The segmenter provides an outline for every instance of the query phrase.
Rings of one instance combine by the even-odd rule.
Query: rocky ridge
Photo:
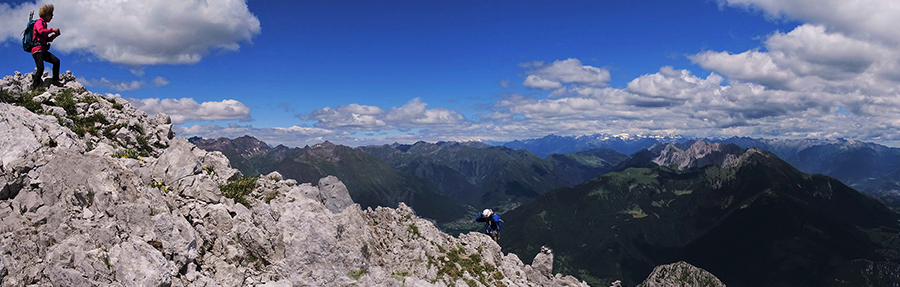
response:
[[[636,287],[722,287],[726,286],[720,280],[710,273],[702,269],[691,265],[683,261],[670,264],[658,266],[654,269],[645,281]]]
[[[109,102],[102,96],[85,91],[75,92],[73,99],[99,98],[65,117],[80,117],[93,111],[113,118],[126,117],[150,131],[163,130],[165,146],[151,145],[146,156],[121,156],[119,152],[135,147],[119,140],[87,133],[80,135],[52,113],[53,101],[32,98],[14,87],[28,84],[29,74],[4,77],[2,85],[4,100],[31,105],[36,102],[48,106],[35,111],[22,106],[0,103],[0,116],[2,188],[6,195],[0,205],[0,285],[113,286],[342,286],[354,284],[364,286],[438,285],[585,286],[573,277],[552,274],[552,252],[548,249],[536,256],[534,265],[525,265],[515,254],[504,255],[497,244],[484,235],[475,233],[452,237],[439,231],[432,223],[416,216],[413,210],[402,203],[398,208],[361,209],[350,201],[346,187],[335,177],[322,178],[317,185],[282,179],[278,172],[255,178],[244,178],[221,153],[203,151],[183,139],[171,137],[168,116],[147,117],[123,101],[121,110],[101,103]],[[50,87],[45,98],[56,99],[67,90]],[[93,125],[102,128],[120,121]],[[67,85],[70,91],[78,83],[70,81]]]
[[[14,103],[0,103],[0,185],[4,196],[0,198],[0,286],[45,285],[62,286],[369,286],[587,286],[573,277],[552,274],[553,252],[543,247],[530,265],[523,264],[516,254],[503,254],[499,246],[484,234],[472,233],[454,237],[441,232],[429,221],[418,217],[412,209],[401,203],[397,209],[383,207],[362,209],[350,200],[348,190],[340,180],[331,176],[320,179],[316,185],[285,179],[275,172],[259,177],[244,177],[221,152],[205,152],[184,139],[172,137],[170,120],[164,115],[148,116],[121,99],[109,99],[82,89],[69,72],[65,88],[50,87],[35,100],[35,94],[20,88],[30,84],[30,74],[17,74],[0,80],[4,100]],[[104,130],[122,124],[113,137],[89,132],[79,133],[80,128]],[[95,121],[86,126],[77,122],[95,113],[105,116],[108,122]],[[149,146],[126,141],[130,137],[147,136],[156,138]],[[61,116],[52,107],[71,108],[74,100],[75,111]],[[144,132],[131,128],[140,124]]]
[[[654,146],[649,149],[659,155],[652,161],[660,166],[667,166],[681,171],[693,168],[699,168],[711,165],[720,166],[725,166],[734,164],[737,159],[744,152],[739,146],[732,144],[709,143],[702,141],[695,141],[688,149],[684,150],[680,149],[672,144]]]

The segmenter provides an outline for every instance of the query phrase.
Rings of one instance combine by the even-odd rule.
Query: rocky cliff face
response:
[[[401,203],[398,208],[361,209],[351,201],[346,188],[336,177],[322,178],[316,185],[282,179],[278,172],[252,179],[243,177],[220,152],[206,152],[183,139],[172,138],[168,116],[148,117],[120,99],[109,100],[68,83],[66,89],[51,88],[38,99],[16,87],[29,84],[30,74],[5,77],[1,83],[4,99],[17,105],[0,102],[0,166],[4,196],[0,201],[0,285],[109,286],[402,286],[436,285],[441,286],[585,286],[575,278],[552,274],[552,251],[546,250],[537,255],[534,265],[525,265],[515,254],[504,255],[497,244],[485,235],[474,233],[453,237],[439,231],[432,223],[416,216],[413,210]],[[65,119],[81,119],[92,114],[105,115],[107,123],[97,121],[89,126],[99,130],[121,124],[112,137],[88,132],[80,134]],[[126,139],[139,136],[155,137],[141,155],[127,154],[127,150],[145,148]],[[76,113],[57,114],[54,107],[66,108],[74,104]],[[70,93],[73,104],[59,98]],[[143,132],[131,127],[141,124]]]
[[[653,161],[660,166],[667,166],[681,171],[693,168],[700,168],[711,165],[720,166],[732,164],[744,151],[736,145],[732,144],[709,143],[702,141],[696,141],[686,150],[682,150],[672,144],[654,146],[650,150],[659,154]]]
[[[720,280],[710,273],[702,269],[691,265],[683,261],[670,264],[658,266],[654,269],[645,281],[636,287],[722,287],[726,286]]]

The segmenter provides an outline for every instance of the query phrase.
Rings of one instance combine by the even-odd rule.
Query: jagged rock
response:
[[[332,176],[328,176],[319,180],[318,185],[318,189],[322,199],[322,203],[326,206],[326,208],[334,213],[338,213],[346,207],[352,205],[353,203],[346,186],[336,177]]]
[[[90,126],[77,127],[84,133],[74,133],[72,122],[36,114],[22,107],[0,102],[0,286],[36,285],[41,286],[357,286],[588,286],[573,277],[552,273],[552,252],[545,247],[531,265],[524,265],[516,254],[505,254],[487,234],[469,233],[454,237],[440,231],[431,221],[418,217],[412,209],[401,202],[396,209],[383,207],[363,209],[351,201],[347,187],[333,175],[319,180],[317,186],[284,179],[277,172],[256,179],[256,185],[225,197],[220,188],[242,177],[222,153],[203,151],[183,139],[173,137],[169,116],[148,117],[121,98],[108,98],[85,91],[64,90],[74,86],[74,75],[66,73],[66,88],[50,87],[48,100],[69,92],[77,102],[74,113],[64,117],[104,117]],[[0,79],[0,88],[20,98],[30,84],[30,74],[18,74]],[[51,102],[38,113],[56,110],[56,103]],[[141,157],[125,151],[141,149]]]
[[[691,265],[683,261],[672,263],[672,264],[657,266],[643,283],[639,284],[638,287],[724,287],[725,285],[717,278],[705,270]]]
[[[540,252],[535,257],[533,261],[532,266],[537,275],[544,276],[552,276],[553,257],[552,250],[543,245]]]
[[[697,141],[690,146],[687,150],[682,150],[672,144],[653,147],[650,151],[656,151],[659,155],[652,161],[661,166],[666,166],[673,167],[678,170],[684,170],[694,168],[699,168],[711,165],[721,166],[729,164],[736,161],[743,152],[741,148],[733,144],[708,143],[701,141]]]
[[[167,286],[171,285],[171,278],[172,274],[170,264],[159,251],[146,242],[134,241],[127,241],[113,246],[109,253],[109,262],[116,274],[115,280],[127,286]]]
[[[79,140],[76,135],[67,129],[59,126],[55,118],[51,116],[39,116],[23,108],[6,104],[0,104],[0,157],[0,169],[2,173],[0,183],[0,199],[6,199],[15,196],[25,183],[24,175],[33,168],[44,163],[45,154],[57,147],[83,150],[85,144]]]

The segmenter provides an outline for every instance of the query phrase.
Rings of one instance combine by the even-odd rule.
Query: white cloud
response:
[[[525,87],[541,89],[545,90],[556,89],[562,88],[563,86],[561,82],[544,79],[537,75],[529,75],[523,83]]]
[[[659,72],[642,76],[631,81],[625,89],[602,87],[577,87],[568,89],[567,97],[541,99],[511,94],[495,104],[491,112],[479,115],[483,125],[491,124],[498,129],[490,135],[503,138],[518,138],[539,137],[550,133],[571,135],[597,133],[621,133],[663,135],[712,136],[752,136],[789,138],[822,137],[840,137],[890,142],[900,138],[900,122],[891,110],[900,109],[900,96],[882,97],[860,92],[775,90],[755,83],[736,81],[724,85],[723,77],[713,73],[704,78],[698,77],[685,70],[677,70],[671,67],[662,67]]]
[[[86,86],[91,87],[97,86],[120,92],[127,91],[135,90],[139,89],[144,86],[144,83],[139,81],[125,81],[111,80],[104,78],[98,79],[90,79],[80,78],[76,80],[82,84]]]
[[[672,66],[666,66],[661,68],[658,73],[642,76],[633,80],[627,84],[627,91],[643,95],[650,97],[654,97],[679,100],[687,100],[693,97],[696,89],[716,89],[723,80],[723,78],[714,74],[706,79],[702,79],[692,75],[686,70],[677,71]]]
[[[128,99],[136,108],[145,112],[151,115],[158,113],[164,113],[170,116],[173,123],[179,124],[189,120],[249,120],[250,108],[238,101],[229,99],[217,102],[209,102],[197,103],[193,98],[167,99],[149,98],[147,99]]]
[[[170,82],[166,79],[160,76],[158,76],[153,79],[153,84],[158,87],[168,85]]]
[[[894,44],[900,44],[900,33],[896,33],[896,22],[900,17],[900,5],[894,0],[794,0],[790,1],[776,0],[718,0],[720,4],[762,10],[771,18],[781,18],[796,19],[812,24],[825,26],[830,30],[836,31],[857,39]]]
[[[381,119],[378,116],[384,113],[384,110],[375,106],[369,106],[354,104],[340,106],[334,109],[327,107],[313,111],[309,114],[300,116],[301,119],[308,120],[317,120],[316,126],[324,128],[339,128],[344,127],[366,129],[372,129],[386,126],[386,123]]]
[[[577,59],[566,59],[568,60],[556,61],[546,66],[541,65],[539,69],[531,72],[523,84],[527,87],[542,89],[550,89],[561,88],[563,83],[572,83],[581,85],[600,86],[606,86],[610,80],[610,75],[608,70],[584,65]]]
[[[103,1],[81,0],[61,1],[39,0],[35,3],[26,3],[14,7],[7,4],[0,4],[0,39],[18,41],[30,11],[36,11],[45,4],[53,3],[55,7],[55,17],[49,26],[61,29],[61,35],[54,43],[53,49],[65,52],[83,51],[109,62],[133,66],[163,64],[195,64],[212,50],[238,50],[241,42],[249,42],[261,31],[259,19],[249,11],[245,0],[217,0],[195,1],[169,0],[137,0]],[[133,68],[133,73],[140,76],[144,71]]]
[[[850,38],[838,33],[828,33],[824,27],[806,24],[798,27],[786,34],[777,32],[769,36],[765,42],[766,51],[750,50],[736,55],[726,51],[721,52],[707,51],[689,57],[690,59],[704,68],[720,72],[732,79],[758,83],[774,89],[792,90],[845,92],[860,89],[883,93],[894,91],[900,70],[896,63],[900,60],[900,53],[894,48]]]
[[[427,103],[422,102],[419,98],[414,98],[403,106],[392,108],[390,112],[385,116],[385,121],[391,122],[395,126],[406,127],[418,125],[430,125],[455,124],[464,121],[464,117],[460,114],[454,111],[445,108],[427,109]]]
[[[100,80],[94,79],[78,78],[76,81],[88,87],[101,87],[120,92],[136,90],[146,87],[147,83],[143,81],[139,81],[135,80],[129,81],[112,80],[104,78],[98,79]],[[158,76],[152,80],[152,86],[159,87],[169,84],[169,81],[162,77]]]

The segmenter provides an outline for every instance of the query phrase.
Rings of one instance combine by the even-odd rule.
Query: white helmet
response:
[[[493,213],[491,209],[485,209],[484,211],[483,209],[482,216],[484,217],[488,217],[492,215]]]

